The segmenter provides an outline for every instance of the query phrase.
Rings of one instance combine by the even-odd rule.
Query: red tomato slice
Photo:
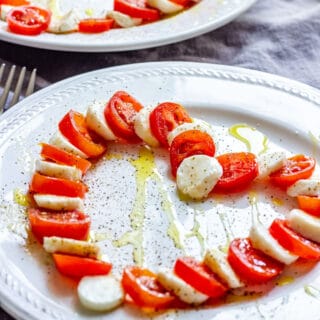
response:
[[[179,5],[186,7],[191,1],[189,0],[171,0],[169,1]]]
[[[158,105],[150,114],[150,127],[153,134],[163,147],[169,147],[167,139],[168,134],[179,125],[188,122],[192,122],[192,120],[189,116],[186,111],[181,105],[174,103],[169,102],[165,102]]]
[[[193,155],[207,155],[213,157],[215,153],[215,145],[213,140],[211,136],[204,132],[197,130],[189,130],[179,134],[179,135],[174,138],[170,147],[170,154],[171,172],[175,178],[178,167],[184,159]]]
[[[56,178],[42,175],[38,173],[35,173],[30,184],[29,191],[33,193],[48,194],[60,196],[74,197],[78,197],[83,198],[88,190],[86,185],[79,181],[73,181],[65,179],[60,178]]]
[[[316,197],[306,196],[297,196],[297,198],[298,204],[300,209],[305,211],[314,216],[319,217],[320,217],[320,196]]]
[[[63,118],[59,123],[59,128],[61,132],[69,141],[71,143],[76,147],[85,153],[88,157],[96,157],[101,155],[106,150],[105,146],[94,142],[91,137],[89,133],[85,122],[85,118],[82,114],[72,110],[70,110]]]
[[[112,264],[102,261],[93,259],[63,254],[59,254],[55,253],[53,257],[56,267],[60,273],[66,276],[76,278],[80,278],[86,276],[105,275],[109,273],[112,268]]]
[[[50,21],[51,17],[51,13],[47,10],[33,6],[19,6],[9,11],[6,17],[7,22],[9,30],[14,33],[26,35],[37,35],[44,31],[48,28]]]
[[[30,224],[31,229],[36,238],[42,243],[43,241],[43,237],[48,237],[55,236],[74,239],[79,240],[86,240],[88,236],[90,227],[90,217],[79,211],[63,212],[45,212],[32,208],[28,208],[28,216]]]
[[[174,269],[175,274],[191,286],[200,292],[213,298],[218,298],[226,294],[227,289],[224,285],[217,280],[213,272],[205,265],[197,261],[191,257],[184,257],[180,258],[175,262]]]
[[[76,167],[77,168],[82,171],[83,175],[84,174],[90,169],[91,165],[89,161],[78,156],[74,155],[56,147],[57,146],[50,145],[45,143],[41,143],[42,148],[41,151],[41,155],[44,159],[49,160],[50,160],[59,164],[67,165]]]
[[[216,192],[229,192],[240,191],[248,187],[251,182],[255,179],[258,174],[258,166],[257,162],[256,157],[253,153],[243,152],[237,153],[230,153],[221,155],[216,157],[223,169],[223,175],[215,186],[213,190]]]
[[[152,8],[148,8],[147,5],[147,1],[145,0],[114,0],[114,10],[128,15],[131,17],[135,18],[139,18],[150,21],[155,21],[160,19],[160,14],[158,10]]]
[[[315,166],[315,159],[301,154],[298,154],[286,160],[286,162],[282,168],[275,172],[270,175],[270,181],[275,185],[281,188],[285,189],[297,181],[301,179],[306,179],[310,177],[314,170]]]
[[[279,244],[292,253],[302,258],[307,259],[320,259],[320,245],[308,240],[301,236],[293,230],[289,228],[285,220],[275,219],[271,225],[269,229],[270,234],[279,242]]]
[[[79,32],[88,33],[99,33],[107,31],[111,28],[112,28],[114,21],[113,19],[96,19],[92,18],[90,19],[85,19],[80,21],[79,24]]]
[[[105,108],[104,112],[105,118],[108,124],[116,136],[125,140],[132,142],[136,142],[140,141],[134,130],[134,119],[136,115],[143,107],[140,103],[127,93],[123,91],[118,91],[113,95],[108,103]]]
[[[168,291],[163,288],[157,280],[157,275],[147,269],[143,269],[135,266],[129,266],[124,269],[122,279],[122,285],[125,291],[139,307],[146,307],[159,309],[168,307],[175,299]]]
[[[241,280],[247,283],[254,284],[263,283],[268,281],[279,275],[282,271],[284,267],[282,264],[268,256],[259,250],[255,249],[252,245],[249,238],[245,238],[243,239],[234,239],[230,244],[228,254],[228,261]]]
[[[5,5],[18,6],[22,6],[29,5],[30,2],[26,0],[0,0],[0,5]]]

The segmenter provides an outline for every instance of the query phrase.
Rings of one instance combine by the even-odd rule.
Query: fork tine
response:
[[[14,92],[14,94],[9,107],[10,107],[17,103],[18,100],[20,96],[23,83],[26,71],[26,67],[23,67],[20,72],[19,76]]]
[[[27,89],[25,95],[26,97],[33,93],[35,85],[36,77],[36,73],[37,69],[33,69],[33,70],[30,77]]]
[[[5,64],[3,63],[2,62],[0,69],[0,82],[2,79],[2,77],[4,73],[5,68]]]
[[[5,103],[9,93],[11,85],[15,71],[16,67],[17,66],[13,65],[10,70],[9,75],[6,82],[4,87],[3,92],[0,99],[0,113],[2,113],[4,108]]]

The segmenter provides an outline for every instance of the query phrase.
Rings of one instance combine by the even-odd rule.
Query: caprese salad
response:
[[[85,8],[77,3],[73,3],[74,7],[70,6],[65,0],[0,0],[0,19],[7,22],[7,27],[10,32],[26,35],[37,35],[43,32],[47,32],[59,34],[75,32],[90,33],[98,33],[105,32],[113,28],[128,28],[154,22],[180,12],[189,8],[195,4],[198,0],[110,0],[97,2],[97,8]]]
[[[145,107],[127,92],[118,91],[105,103],[94,103],[89,106],[85,115],[71,110],[60,120],[57,130],[49,142],[41,144],[40,158],[36,162],[36,170],[28,187],[35,204],[27,210],[31,230],[46,251],[52,254],[57,270],[65,276],[79,279],[78,296],[83,306],[91,310],[108,311],[128,301],[142,308],[162,309],[195,306],[225,297],[230,290],[271,281],[280,275],[286,267],[299,259],[304,259],[316,261],[320,259],[320,179],[313,176],[317,161],[312,157],[300,154],[288,157],[283,151],[267,152],[258,156],[250,152],[233,152],[216,155],[215,132],[207,122],[192,118],[180,103],[164,102],[154,107]],[[271,184],[286,191],[288,196],[296,198],[298,206],[284,218],[276,218],[269,227],[265,227],[257,218],[253,219],[248,237],[233,239],[225,252],[213,247],[205,253],[202,262],[190,256],[178,257],[172,267],[155,272],[132,264],[123,269],[121,280],[112,275],[112,262],[107,260],[97,245],[88,241],[91,218],[82,211],[83,200],[89,189],[81,180],[91,166],[90,159],[99,159],[106,151],[108,140],[120,143],[144,143],[152,148],[159,147],[167,149],[170,156],[171,173],[180,192],[195,200],[202,200],[214,193],[227,194],[246,190],[254,180],[264,184]]]

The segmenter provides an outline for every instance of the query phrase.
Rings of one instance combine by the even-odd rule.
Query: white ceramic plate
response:
[[[5,41],[28,46],[47,49],[66,51],[97,52],[122,51],[137,49],[148,48],[181,41],[208,32],[228,23],[249,8],[256,0],[203,0],[198,4],[188,10],[171,18],[163,20],[143,26],[126,29],[119,29],[101,34],[88,35],[79,33],[75,33],[62,35],[56,35],[47,33],[34,37],[21,36],[6,31],[6,24],[0,21],[0,39]],[[93,7],[101,5],[101,0],[90,0]],[[81,4],[88,9],[88,1],[82,0],[76,4]],[[112,0],[107,0],[105,4],[112,7]],[[70,5],[69,1],[65,0]]]
[[[206,64],[165,62],[161,63],[139,64],[100,70],[65,80],[49,87],[29,97],[1,116],[0,127],[0,297],[1,306],[18,319],[32,320],[37,319],[147,319],[150,315],[144,315],[137,309],[127,306],[106,314],[93,314],[82,309],[76,299],[76,283],[57,274],[50,258],[26,233],[23,208],[14,201],[14,191],[26,192],[33,170],[34,159],[39,155],[39,142],[48,140],[57,128],[57,123],[70,108],[83,111],[95,100],[104,100],[117,90],[127,90],[145,105],[151,105],[168,100],[183,103],[192,116],[205,119],[216,127],[217,153],[233,150],[247,150],[243,143],[227,134],[227,128],[236,123],[245,123],[258,129],[250,133],[249,139],[254,152],[263,151],[261,132],[269,138],[269,149],[284,149],[289,153],[303,153],[319,157],[320,151],[319,143],[320,93],[311,87],[272,75],[238,68]],[[176,258],[186,253],[200,258],[205,246],[225,245],[228,237],[247,236],[251,221],[252,206],[249,200],[257,197],[260,218],[267,226],[275,216],[286,214],[295,204],[282,193],[269,186],[254,184],[248,193],[232,195],[227,197],[213,197],[203,202],[184,201],[178,198],[174,181],[170,178],[167,153],[163,150],[155,150],[154,159],[149,151],[141,146],[110,144],[108,156],[100,161],[86,176],[85,180],[91,189],[86,198],[86,212],[92,216],[92,233],[114,264],[114,272],[119,275],[124,265],[133,264],[133,251],[137,253],[136,258],[147,267],[156,270],[160,266],[170,267]],[[211,308],[157,314],[156,319],[266,319],[301,319],[305,317],[314,319],[318,318],[320,285],[319,266],[315,266],[312,270],[293,279],[287,274],[278,281],[281,285],[253,300],[248,298],[241,300],[228,296],[229,303]],[[132,245],[117,247],[113,241],[135,228],[139,235],[140,229],[131,225],[130,216],[138,225],[143,227],[142,242],[137,242],[135,251]],[[172,232],[175,226],[181,233]],[[247,136],[248,130],[240,133]],[[179,241],[182,249],[176,248]],[[311,267],[303,264],[304,269]]]

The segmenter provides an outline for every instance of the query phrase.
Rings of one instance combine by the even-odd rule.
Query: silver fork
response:
[[[26,72],[26,67],[22,67],[19,74],[11,100],[7,101],[9,94],[16,70],[17,69],[14,64],[10,69],[10,70],[3,88],[3,91],[0,98],[0,112],[1,114],[4,110],[5,105],[8,105],[8,108],[12,107],[13,105],[17,103],[21,94],[23,85],[25,81],[27,81],[27,88],[24,97],[26,97],[33,93],[35,85],[36,77],[36,69],[32,70],[29,80],[26,80]],[[5,68],[5,64],[0,65],[0,84],[4,74]]]

